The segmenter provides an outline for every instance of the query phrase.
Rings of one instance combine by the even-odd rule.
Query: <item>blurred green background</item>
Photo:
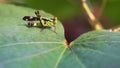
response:
[[[72,4],[71,1],[67,0],[7,0],[10,2],[8,3],[13,3],[17,5],[21,5],[24,6],[22,5],[29,7],[39,10],[43,10],[56,16],[60,18],[60,19],[64,19],[73,16],[71,15],[80,14],[82,13],[78,13],[82,10],[77,6]]]

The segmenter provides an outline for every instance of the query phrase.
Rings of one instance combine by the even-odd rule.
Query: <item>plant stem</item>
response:
[[[96,30],[103,29],[102,25],[101,24],[94,15],[91,11],[86,1],[87,0],[82,0],[82,5],[84,9],[90,20],[90,23],[92,27]]]

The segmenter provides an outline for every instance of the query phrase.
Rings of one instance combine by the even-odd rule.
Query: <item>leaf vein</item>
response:
[[[77,55],[74,51],[73,53],[76,58],[76,59],[78,62],[82,67],[82,68],[86,68],[85,63],[84,65],[82,61],[80,61],[80,57],[79,59]]]
[[[83,49],[91,51],[104,55],[113,57],[118,58],[120,57],[115,55],[105,53],[99,50],[94,49],[90,48],[86,48],[82,47]]]
[[[16,43],[11,43],[0,46],[1,47],[12,46],[25,44],[62,44],[62,42],[20,42]]]
[[[55,68],[57,68],[58,64],[59,64],[61,59],[62,59],[62,57],[66,50],[66,48],[64,48],[59,57],[54,67]]]
[[[7,60],[0,62],[0,64],[6,64],[11,62],[18,61],[25,59],[31,58],[41,55],[46,54],[55,50],[63,46],[58,46],[53,48],[52,48],[41,53],[40,52],[38,53],[33,54],[26,56],[16,58]]]

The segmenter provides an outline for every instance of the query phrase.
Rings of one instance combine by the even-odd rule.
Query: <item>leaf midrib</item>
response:
[[[21,44],[63,44],[63,42],[19,42],[15,43],[8,43],[1,46],[0,45],[0,49],[2,47],[7,47],[5,46],[9,47],[7,46],[13,46]]]
[[[17,61],[22,61],[24,59],[32,58],[38,56],[46,54],[55,50],[63,46],[57,46],[55,47],[50,49],[42,52],[43,53],[40,52],[29,55],[16,58],[12,59],[9,59],[5,61],[0,62],[0,64],[5,64]]]

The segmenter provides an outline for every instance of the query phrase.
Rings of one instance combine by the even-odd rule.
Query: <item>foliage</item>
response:
[[[64,34],[63,28],[60,22],[58,22],[57,27],[57,34],[53,32],[52,28],[45,29],[44,31],[40,32],[40,28],[35,27],[31,28],[29,28],[25,26],[26,22],[22,20],[22,17],[26,15],[29,15],[34,16],[34,9],[12,5],[6,4],[0,4],[0,50],[0,68],[74,68],[119,68],[120,66],[120,52],[119,54],[120,48],[120,40],[119,38],[120,32],[111,32],[107,30],[102,30],[89,32],[85,34],[84,34],[74,41],[72,42],[71,46],[72,50],[69,50],[65,45],[64,36],[63,32]],[[52,15],[45,12],[41,10],[40,13],[43,15],[41,16],[49,17],[53,17]]]

